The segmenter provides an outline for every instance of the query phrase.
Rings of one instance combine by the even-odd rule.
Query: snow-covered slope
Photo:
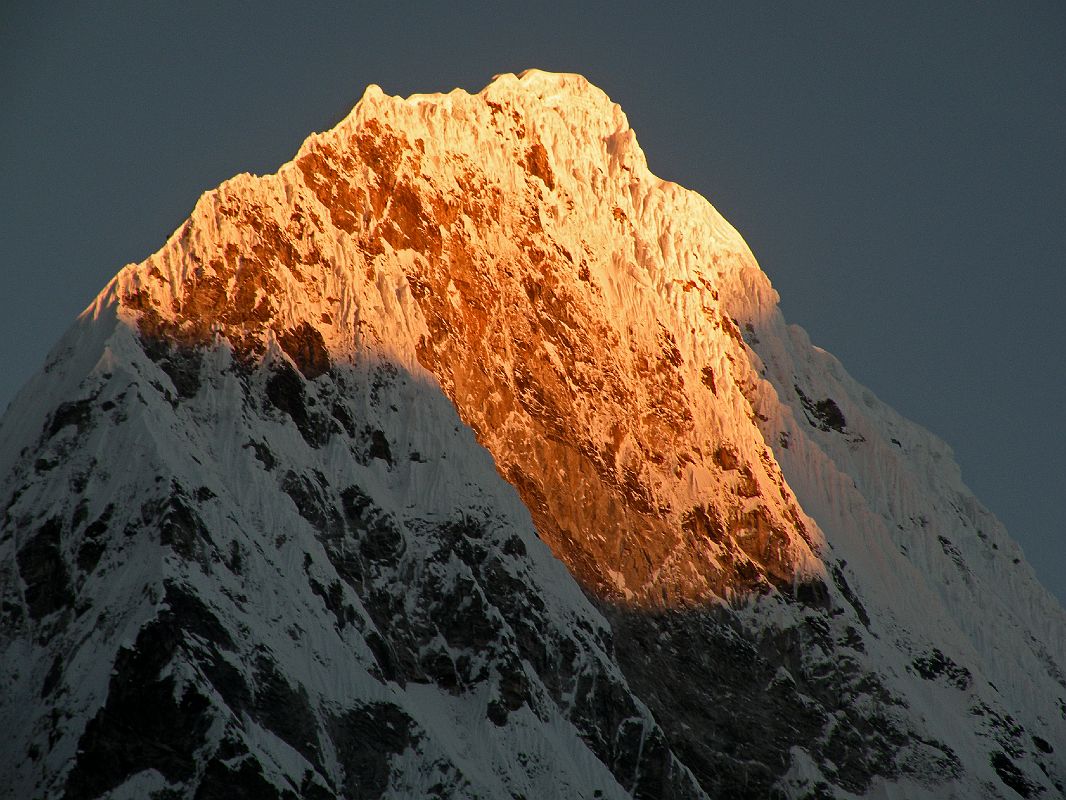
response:
[[[0,428],[2,646],[0,720],[14,735],[0,766],[13,797],[849,797],[1005,797],[1061,794],[1066,771],[1066,615],[1039,585],[998,523],[963,487],[946,445],[892,413],[779,315],[775,294],[741,238],[701,196],[653,177],[621,110],[579,76],[532,72],[497,77],[483,92],[389,98],[374,86],[336,129],[311,137],[275,176],[237,176],[205,196],[160,252],[119,272],[9,409]]]

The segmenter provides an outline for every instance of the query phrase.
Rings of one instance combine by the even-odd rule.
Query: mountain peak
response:
[[[141,336],[198,347],[223,337],[241,358],[256,359],[279,350],[309,379],[327,370],[332,358],[383,351],[413,371],[430,370],[522,495],[541,533],[589,591],[621,601],[671,605],[724,597],[757,585],[785,588],[826,577],[812,551],[819,534],[799,511],[757,426],[751,423],[750,393],[757,384],[741,336],[719,302],[719,291],[753,263],[743,243],[700,196],[669,189],[648,173],[642,154],[618,107],[581,77],[535,72],[497,79],[477,96],[461,92],[396,99],[371,91],[335,130],[310,138],[275,178],[232,181],[207,197],[169,247],[132,271],[117,295],[121,306],[136,314]],[[701,553],[705,536],[730,538],[753,525],[761,531],[739,557]],[[375,305],[391,332],[358,327]],[[555,465],[569,461],[581,473],[581,490],[566,498],[577,475],[561,475]],[[530,465],[527,451],[536,441],[558,445]],[[720,405],[749,408],[740,427]],[[575,534],[598,528],[599,541]]]
[[[498,76],[480,92],[390,97],[374,84],[335,129],[311,136],[275,175],[240,175],[206,194],[162,249],[114,278],[10,409],[0,430],[3,635],[1,722],[19,733],[0,770],[26,796],[209,796],[230,785],[258,797],[420,796],[987,796],[1059,791],[1066,772],[1066,621],[995,519],[963,487],[944,443],[889,410],[779,314],[776,294],[741,237],[700,195],[652,176],[623,112],[584,77],[533,71]]]

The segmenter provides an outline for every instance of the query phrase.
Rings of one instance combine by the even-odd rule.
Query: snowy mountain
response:
[[[803,798],[994,798],[1063,796],[1066,763],[1066,614],[1041,586],[1000,524],[964,487],[947,445],[886,407],[779,314],[776,294],[739,234],[699,195],[652,176],[621,109],[581,77],[533,71],[498,77],[480,93],[387,97],[374,85],[336,129],[312,136],[274,176],[240,175],[207,194],[159,252],[120,271],[61,341],[0,424],[0,722],[10,738],[0,752],[0,784],[11,798]]]

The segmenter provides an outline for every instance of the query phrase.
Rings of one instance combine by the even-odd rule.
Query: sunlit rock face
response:
[[[389,98],[374,86],[336,129],[312,136],[274,176],[238,176],[205,196],[160,252],[119,272],[10,409],[0,430],[3,664],[0,719],[17,739],[0,758],[0,775],[23,796],[92,797],[986,797],[1055,795],[1066,773],[1066,623],[993,517],[965,490],[944,444],[892,413],[779,315],[776,295],[741,238],[701,196],[652,176],[622,111],[582,77],[535,72],[500,76],[481,92]]]
[[[357,348],[398,355],[430,371],[527,505],[541,536],[587,590],[598,598],[644,607],[674,607],[823,581],[824,572],[811,551],[814,541],[762,435],[749,399],[757,383],[738,328],[719,303],[720,287],[755,267],[741,239],[701,198],[652,177],[619,108],[578,76],[503,77],[477,96],[460,93],[400,101],[372,87],[351,117],[334,131],[309,139],[293,162],[270,179],[235,180],[204,201],[155,268],[167,281],[142,289],[142,273],[121,280],[120,298],[146,334],[195,344],[219,333],[248,357],[259,358],[273,341],[312,379],[326,367],[325,345],[343,361]],[[379,330],[394,306],[405,311],[388,332]]]

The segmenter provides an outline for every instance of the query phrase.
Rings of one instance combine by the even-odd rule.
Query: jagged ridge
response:
[[[3,429],[5,662],[15,689],[1,713],[22,736],[4,767],[13,786],[75,797],[179,791],[203,797],[233,784],[256,796],[509,796],[792,796],[876,792],[884,796],[989,796],[1059,790],[1064,742],[1063,613],[1030,576],[997,524],[960,485],[943,444],[889,412],[779,316],[774,293],[741,238],[701,197],[652,176],[620,109],[580,77],[533,72],[498,78],[480,94],[387,98],[374,86],[337,129],[312,137],[274,177],[239,176],[205,197],[160,253],[118,275],[8,413]],[[599,609],[597,613],[538,541],[530,524]],[[135,713],[148,701],[165,710],[162,728]]]

